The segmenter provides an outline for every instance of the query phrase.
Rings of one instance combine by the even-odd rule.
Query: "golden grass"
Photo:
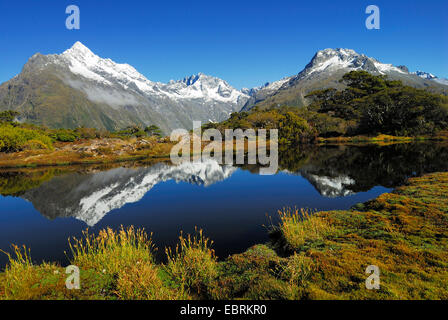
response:
[[[60,297],[59,293],[63,284],[59,269],[55,264],[43,263],[37,268],[32,262],[29,249],[12,245],[13,254],[1,251],[9,257],[9,264],[2,275],[2,280],[0,283],[0,300],[7,300],[11,299],[16,300],[55,299]]]
[[[178,291],[173,288],[165,286],[159,275],[161,269],[153,264],[141,264],[137,263],[137,264],[126,269],[126,272],[120,272],[117,278],[116,290],[117,298],[123,300],[167,300],[188,299],[188,295],[183,295]]]
[[[126,229],[122,227],[116,232],[109,228],[100,231],[97,236],[89,234],[87,230],[83,232],[84,237],[81,239],[69,239],[69,244],[73,258],[71,260],[72,264],[84,269],[91,269],[100,270],[104,273],[111,274],[118,274],[125,268],[131,267],[137,264],[153,263],[153,258],[152,253],[155,249],[151,239],[142,229],[135,229],[132,226]]]
[[[309,210],[303,209],[298,209],[284,208],[283,210],[278,212],[280,217],[280,222],[279,229],[286,242],[291,248],[295,250],[302,247],[307,241],[323,240],[327,234],[331,233],[331,227],[323,218],[313,215]]]
[[[200,295],[208,285],[210,285],[217,275],[217,261],[213,249],[211,249],[213,242],[204,236],[202,230],[195,230],[194,236],[188,235],[185,237],[181,234],[179,238],[179,242],[174,251],[170,248],[165,249],[168,260],[166,267],[168,273],[179,286],[182,292],[186,291]]]

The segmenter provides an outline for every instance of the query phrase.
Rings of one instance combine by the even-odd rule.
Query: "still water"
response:
[[[222,166],[211,160],[200,163],[185,163],[179,166],[162,163],[147,165],[128,163],[115,166],[92,166],[0,171],[0,249],[10,251],[10,244],[27,245],[35,262],[54,261],[67,265],[68,237],[79,237],[86,228],[95,233],[106,227],[116,228],[133,225],[153,233],[153,239],[159,250],[159,259],[163,259],[164,247],[175,245],[181,230],[185,233],[192,233],[196,226],[203,229],[206,235],[214,241],[214,249],[221,260],[230,254],[242,252],[252,245],[268,241],[267,226],[277,222],[277,211],[284,207],[302,207],[316,210],[347,209],[357,203],[369,200],[405,182],[408,177],[425,173],[448,170],[448,147],[441,144],[418,143],[383,146],[359,146],[311,147],[281,152],[278,174],[268,176],[258,175],[258,166]],[[0,269],[4,268],[7,261],[6,255],[0,253]]]

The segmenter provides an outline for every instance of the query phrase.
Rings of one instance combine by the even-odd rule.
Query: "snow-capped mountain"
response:
[[[129,64],[121,64],[98,56],[80,42],[76,42],[72,47],[61,54],[40,55],[35,53],[25,65],[21,73],[9,81],[0,85],[0,110],[12,109],[21,112],[21,120],[53,127],[65,127],[72,128],[81,126],[103,128],[114,130],[137,124],[144,126],[154,124],[159,126],[166,135],[176,128],[191,129],[193,121],[212,122],[219,122],[227,119],[232,112],[249,110],[254,106],[267,107],[278,105],[302,106],[308,104],[305,96],[309,91],[331,87],[340,88],[339,80],[345,73],[355,70],[363,70],[376,74],[381,74],[393,79],[402,80],[405,84],[420,88],[428,88],[448,94],[448,81],[422,72],[412,73],[404,66],[395,67],[349,49],[327,49],[317,52],[310,62],[302,71],[297,74],[256,88],[237,90],[221,79],[200,73],[180,80],[163,83],[151,81]]]
[[[417,71],[412,73],[424,79],[426,79],[434,81],[441,84],[448,85],[448,79],[439,78],[433,74],[422,71]]]
[[[428,79],[431,80],[437,78],[436,76],[430,73],[422,71],[415,71],[417,72],[412,72],[412,74],[414,74],[424,79]]]
[[[67,63],[71,72],[87,79],[107,85],[119,84],[120,85],[127,89],[135,90],[135,87],[144,92],[152,92],[155,84],[147,79],[134,68],[127,64],[119,64],[109,59],[103,59],[96,55],[89,49],[80,42],[76,42],[70,49],[66,50],[63,54],[54,56],[57,63]]]
[[[244,88],[241,91],[246,94],[250,96],[250,97],[246,102],[242,110],[243,111],[250,109],[250,107],[265,99],[276,92],[286,83],[290,81],[294,77],[287,77],[280,80],[270,83],[269,82],[262,86],[253,88],[252,89]]]
[[[202,73],[188,77],[178,81],[172,81],[167,84],[151,81],[138,72],[135,68],[127,64],[118,64],[109,59],[103,59],[96,55],[80,42],[76,42],[73,47],[69,49],[59,56],[64,58],[69,64],[70,71],[83,77],[106,85],[120,84],[125,90],[139,91],[145,94],[171,98],[175,100],[200,99],[211,102],[216,101],[232,104],[238,104],[241,99],[248,99],[246,95],[232,87],[228,83],[221,79],[206,75]]]
[[[235,104],[239,105],[244,102],[249,98],[248,95],[232,87],[224,80],[206,75],[200,72],[199,74],[190,76],[179,81],[172,81],[164,87],[168,95],[174,98],[180,98],[203,99],[211,101],[219,101],[225,103]]]
[[[58,217],[73,217],[85,222],[89,226],[94,226],[110,211],[121,208],[126,204],[137,202],[157,184],[170,180],[177,182],[185,182],[204,186],[208,186],[228,178],[235,172],[236,168],[231,166],[221,166],[216,161],[209,159],[202,162],[187,162],[177,166],[171,166],[162,163],[146,168],[131,169],[127,168],[120,168],[88,174],[80,174],[76,173],[57,177],[32,190],[27,191],[22,197],[32,202],[36,209],[45,216],[52,219]]]
[[[45,55],[35,54],[24,67],[22,73],[0,87],[0,104],[10,109],[18,109],[26,120],[53,126],[64,125],[70,127],[81,125],[117,129],[136,123],[144,125],[157,124],[166,133],[176,128],[191,128],[193,120],[199,120],[204,122],[226,120],[231,112],[239,111],[250,97],[232,87],[224,80],[201,73],[178,81],[171,81],[166,84],[149,80],[129,64],[121,64],[98,56],[80,42],[76,42],[72,47],[61,54]],[[43,115],[49,107],[58,114],[44,120]],[[51,98],[40,93],[47,90]],[[55,106],[55,99],[61,104]]]
[[[251,89],[247,88],[242,88],[241,91],[242,92],[250,96],[252,96],[257,93],[263,90],[267,92],[274,92],[274,91],[279,89],[283,84],[291,79],[291,77],[287,77],[280,80],[273,82],[272,83],[268,82],[261,86],[252,88]]]
[[[339,82],[343,75],[351,71],[362,70],[378,75],[384,75],[391,79],[402,80],[405,84],[422,88],[432,86],[443,92],[448,92],[448,87],[440,86],[444,82],[434,81],[438,77],[423,77],[409,72],[405,66],[394,66],[390,64],[383,63],[375,59],[350,49],[339,49],[327,49],[318,51],[301,72],[294,76],[288,77],[278,81],[275,89],[261,94],[262,90],[255,92],[243,108],[244,111],[250,109],[256,104],[262,107],[285,104],[297,105],[301,106],[307,103],[305,96],[310,91],[332,87],[338,88],[342,86]]]
[[[448,79],[444,78],[440,79],[442,78],[434,78],[436,79],[431,79],[434,81],[438,83],[443,85],[448,86]]]
[[[404,74],[404,71],[390,64],[385,64],[380,62],[373,58],[370,58],[363,54],[359,54],[353,50],[349,49],[342,49],[327,49],[317,52],[309,64],[305,68],[304,70],[297,75],[296,79],[300,79],[317,75],[342,70],[346,71],[363,70],[373,73],[381,74],[398,73]]]
[[[355,194],[349,187],[355,184],[355,180],[352,179],[348,176],[344,175],[333,177],[325,176],[321,176],[305,172],[301,172],[301,175],[309,181],[321,195],[330,198],[340,197],[344,197],[349,196]]]

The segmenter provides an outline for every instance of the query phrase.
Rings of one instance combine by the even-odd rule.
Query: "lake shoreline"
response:
[[[280,224],[270,228],[272,239],[268,244],[255,245],[243,253],[233,255],[218,263],[207,238],[199,231],[191,237],[181,236],[179,246],[175,251],[167,251],[168,261],[165,265],[156,264],[151,256],[152,246],[148,238],[137,230],[105,231],[97,238],[90,238],[91,249],[80,246],[83,240],[74,243],[74,258],[71,262],[81,268],[81,290],[67,290],[64,285],[66,276],[64,269],[56,264],[33,265],[23,251],[0,276],[0,299],[336,299],[448,299],[447,280],[448,274],[448,200],[445,195],[448,190],[448,172],[430,174],[410,179],[402,186],[373,200],[357,205],[352,210],[327,211],[312,213],[282,210]],[[381,271],[381,286],[379,290],[367,290],[364,284],[368,276],[365,271],[368,265],[378,266]]]
[[[28,150],[10,153],[0,152],[0,169],[14,168],[57,167],[75,165],[104,164],[119,163],[133,161],[166,161],[170,159],[170,154],[171,148],[176,144],[166,139],[159,141],[148,139],[137,138],[121,139],[114,139],[106,138],[100,139],[85,140],[64,143],[60,142],[56,143],[54,150]],[[310,145],[314,146],[329,145],[346,145],[351,146],[374,145],[382,146],[386,145],[421,142],[432,142],[437,143],[448,141],[448,136],[420,137],[401,137],[386,135],[371,136],[364,136],[345,137],[325,138],[318,138],[314,143],[298,144],[305,146]]]

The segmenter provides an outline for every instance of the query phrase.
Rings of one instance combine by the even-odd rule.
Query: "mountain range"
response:
[[[44,55],[37,53],[31,57],[17,76],[0,85],[0,110],[15,110],[20,112],[19,120],[52,127],[75,128],[81,126],[112,130],[122,129],[135,124],[143,126],[154,124],[159,126],[165,134],[176,128],[191,129],[194,119],[204,122],[219,122],[227,119],[232,112],[247,111],[255,106],[264,107],[284,105],[303,106],[307,104],[306,94],[313,90],[331,87],[341,88],[342,84],[338,80],[346,73],[353,70],[365,70],[371,73],[385,75],[389,78],[401,80],[406,84],[419,88],[426,88],[432,91],[448,94],[448,80],[421,71],[411,72],[404,66],[395,66],[383,63],[349,49],[327,49],[317,52],[308,65],[298,74],[255,88],[237,90],[224,80],[201,73],[168,83],[155,82],[148,79],[128,64],[121,64],[99,57],[80,42],[76,42],[72,47],[61,54]]]
[[[121,208],[126,204],[138,202],[158,184],[168,181],[182,182],[207,187],[229,178],[237,171],[237,167],[229,165],[221,165],[214,160],[208,159],[200,162],[185,162],[178,166],[172,166],[162,163],[158,163],[150,167],[130,168],[122,167],[105,171],[82,173],[74,173],[58,176],[37,187],[24,192],[20,197],[31,202],[40,213],[50,219],[62,217],[73,217],[84,222],[91,227],[95,226],[106,215],[113,210]],[[349,188],[357,182],[346,175],[339,175],[336,171],[330,177],[317,172],[314,167],[287,174],[300,175],[309,181],[323,197],[339,197],[351,195],[355,193]]]
[[[182,182],[205,186],[205,187],[226,179],[232,175],[238,168],[230,166],[222,166],[213,160],[206,160],[202,162],[185,162],[178,166],[172,166],[162,163],[158,163],[150,167],[143,167],[131,169],[123,167],[94,173],[84,174],[77,173],[60,176],[44,183],[40,186],[23,193],[21,197],[33,203],[34,207],[45,216],[51,219],[59,217],[74,217],[85,222],[89,226],[94,226],[110,211],[121,208],[126,204],[138,202],[155,186],[160,183],[171,180],[177,183]]]
[[[340,89],[344,86],[339,81],[343,75],[351,71],[356,71],[363,70],[375,75],[383,75],[392,80],[401,80],[404,84],[419,88],[424,88],[438,93],[448,94],[448,80],[439,78],[421,71],[411,73],[406,66],[394,66],[390,64],[384,64],[375,59],[348,49],[326,49],[317,52],[308,65],[300,72],[296,75],[289,77],[253,90],[250,98],[243,108],[243,110],[249,110],[256,105],[261,108],[284,105],[299,106],[305,106],[308,102],[305,96],[310,92],[316,90],[325,89],[331,87]]]

